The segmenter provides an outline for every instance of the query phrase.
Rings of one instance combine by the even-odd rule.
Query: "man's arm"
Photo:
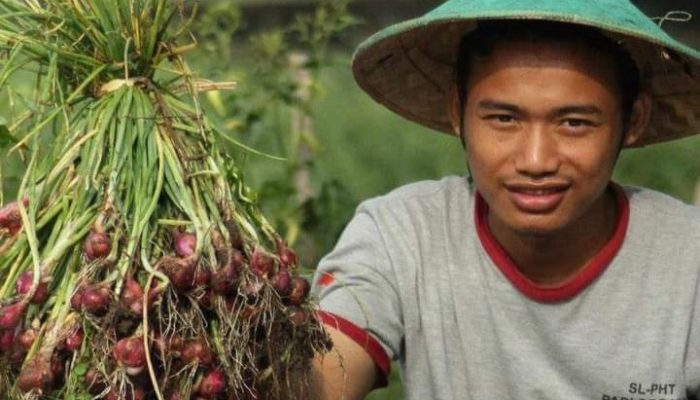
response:
[[[332,351],[323,356],[317,356],[313,364],[311,388],[314,400],[362,400],[374,388],[378,377],[378,369],[369,354],[357,343],[339,330],[326,326],[328,332],[333,343]]]
[[[360,206],[338,241],[334,250],[321,260],[315,274],[312,295],[317,296],[319,300],[318,318],[328,332],[335,346],[327,355],[314,361],[311,386],[314,395],[303,399],[336,400],[361,400],[373,389],[385,385],[390,369],[391,359],[397,356],[403,334],[401,307],[393,266],[386,250],[386,244],[374,218],[370,214],[366,206]]]

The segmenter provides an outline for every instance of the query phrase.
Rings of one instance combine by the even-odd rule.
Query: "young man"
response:
[[[336,351],[317,363],[317,395],[324,399],[361,399],[373,388],[385,384],[391,358],[400,362],[406,399],[683,399],[700,394],[700,210],[648,189],[621,187],[609,181],[620,149],[674,139],[700,132],[700,54],[670,38],[626,0],[553,0],[535,1],[451,0],[426,16],[391,27],[366,41],[355,56],[354,71],[360,86],[379,102],[413,121],[461,137],[472,178],[449,177],[440,181],[415,183],[362,204],[334,249],[320,264],[314,286],[322,308],[320,315],[334,341]]]

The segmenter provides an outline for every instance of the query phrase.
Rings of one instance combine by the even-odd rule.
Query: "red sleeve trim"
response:
[[[552,287],[539,285],[522,274],[511,258],[493,235],[487,223],[488,204],[477,192],[475,208],[475,219],[478,235],[484,249],[493,262],[512,284],[522,293],[533,300],[545,303],[552,303],[564,301],[573,298],[600,276],[616,256],[624,241],[629,223],[629,201],[623,189],[612,182],[610,186],[615,196],[618,214],[614,232],[611,238],[580,272],[560,285]]]
[[[381,344],[365,330],[345,319],[332,313],[324,311],[318,311],[317,315],[320,321],[325,325],[341,331],[364,349],[365,349],[374,362],[380,373],[374,388],[382,388],[388,386],[388,377],[390,373],[391,363],[389,358]]]
[[[318,285],[323,287],[327,287],[333,284],[335,280],[334,274],[329,272],[326,272],[321,274],[321,275],[318,279]]]

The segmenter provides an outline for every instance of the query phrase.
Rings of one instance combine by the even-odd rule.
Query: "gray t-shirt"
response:
[[[314,282],[314,294],[318,296],[323,310],[342,319],[345,325],[365,333],[379,344],[375,350],[363,343],[378,364],[384,364],[383,356],[399,361],[406,400],[492,399],[566,399],[635,400],[684,399],[699,392],[700,384],[700,311],[698,304],[700,276],[700,210],[662,194],[645,189],[625,188],[620,196],[628,206],[629,223],[618,221],[619,246],[606,246],[603,266],[566,298],[534,299],[519,287],[492,249],[488,252],[475,221],[475,193],[463,177],[448,177],[440,181],[418,182],[361,204],[333,251],[321,261]]]

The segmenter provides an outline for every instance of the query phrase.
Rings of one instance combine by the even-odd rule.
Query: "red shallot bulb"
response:
[[[143,339],[140,335],[119,340],[113,348],[113,357],[118,364],[124,366],[128,375],[137,375],[142,371],[146,364],[146,360]]]
[[[79,287],[73,294],[70,301],[71,307],[73,310],[78,311],[82,311],[82,295],[84,287]]]
[[[16,336],[15,341],[16,345],[20,347],[24,352],[29,352],[32,346],[38,335],[36,330],[30,328],[22,331]]]
[[[26,311],[27,304],[23,302],[19,302],[7,305],[0,308],[0,329],[10,329],[16,327],[20,322],[24,315],[25,309]]]
[[[227,294],[233,291],[236,286],[237,276],[238,278],[238,272],[231,262],[227,264],[227,265],[214,271],[211,277],[211,286],[214,291],[221,294]]]
[[[81,309],[86,312],[98,316],[103,316],[107,311],[111,301],[111,291],[106,287],[99,285],[95,286],[89,286],[84,288],[81,292],[80,298],[81,304]]]
[[[120,298],[120,305],[129,311],[133,315],[137,317],[141,317],[143,310],[143,290],[139,284],[132,276],[128,276],[125,282]]]
[[[84,242],[84,253],[85,257],[89,262],[100,258],[106,257],[109,253],[111,249],[111,245],[109,237],[106,234],[92,230],[88,235]]]
[[[188,257],[194,254],[196,249],[197,241],[196,235],[192,233],[182,232],[176,231],[174,234],[174,249],[176,254],[180,257]]]
[[[31,291],[33,282],[33,271],[27,271],[20,275],[20,276],[16,282],[16,288],[17,294],[22,295],[27,295]],[[33,296],[30,300],[31,303],[36,304],[40,304],[44,302],[48,299],[49,295],[47,283],[40,280],[38,287]]]
[[[290,275],[287,269],[281,269],[271,278],[271,283],[273,287],[277,292],[281,296],[288,296],[290,289],[290,284],[291,280]]]
[[[262,250],[258,248],[254,250],[254,251],[251,257],[250,267],[252,271],[256,276],[261,277],[269,277],[274,271],[274,259]]]
[[[194,277],[194,285],[197,287],[205,287],[209,285],[211,278],[211,274],[210,270],[203,267],[201,267],[196,270]]]
[[[295,305],[301,305],[304,301],[308,295],[310,289],[310,285],[308,281],[301,277],[295,277],[291,279],[290,286],[290,291],[288,297],[290,304]]]
[[[20,231],[22,227],[22,223],[21,216],[19,209],[19,204],[16,202],[9,203],[0,210],[0,228],[6,229],[11,236],[15,235]],[[28,200],[24,198],[23,202],[26,208],[28,204]]]
[[[32,390],[37,390],[43,394],[49,391],[54,386],[55,380],[55,376],[49,361],[41,358],[37,358],[27,362],[22,369],[16,382],[19,389],[23,392],[28,392]]]
[[[82,329],[78,328],[66,338],[64,345],[65,349],[69,351],[74,351],[72,352],[78,351],[82,347],[83,337],[84,337]]]
[[[195,393],[205,399],[214,399],[224,392],[226,386],[225,377],[221,371],[215,369],[206,373],[202,378]]]
[[[290,248],[286,246],[282,240],[278,240],[277,245],[277,252],[280,262],[281,266],[284,268],[291,268],[297,264],[297,259],[296,255]]]
[[[210,348],[204,340],[196,339],[189,340],[184,343],[180,352],[181,359],[188,364],[192,363],[196,363],[200,365],[210,365],[214,360],[214,354]]]
[[[185,399],[182,394],[181,394],[178,392],[172,392],[168,398],[166,399],[169,400],[183,400]]]
[[[168,277],[175,288],[181,291],[187,291],[193,287],[196,268],[195,260],[191,258],[177,258],[166,256],[161,259],[160,264],[164,272]]]

